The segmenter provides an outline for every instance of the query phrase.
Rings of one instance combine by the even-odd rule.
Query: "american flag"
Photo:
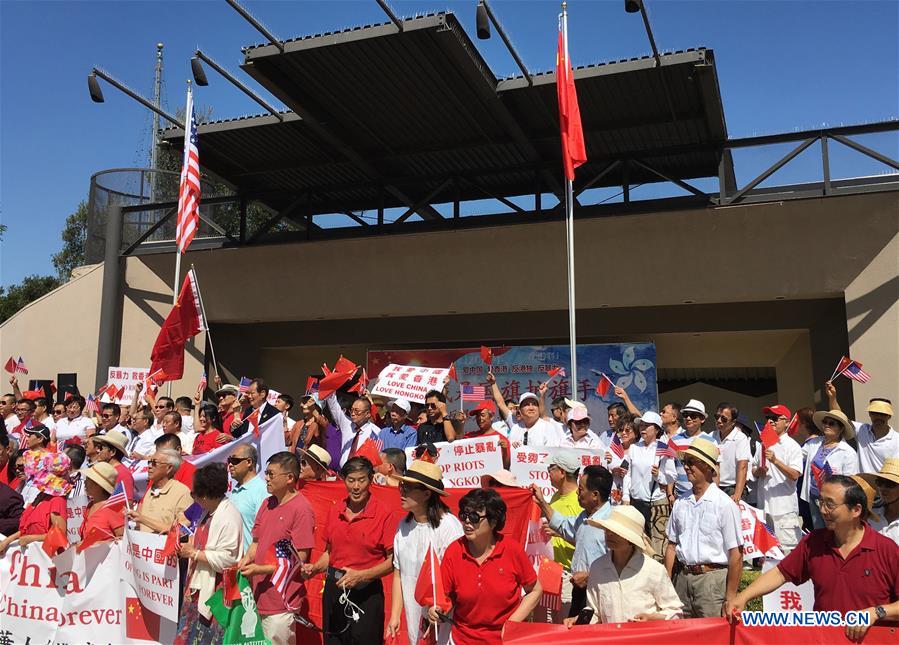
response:
[[[295,574],[299,561],[295,556],[293,546],[289,539],[282,539],[275,543],[270,553],[270,563],[275,565],[276,569],[271,575],[271,583],[281,595],[287,605],[286,593],[288,584]]]
[[[825,461],[824,466],[819,468],[814,462],[811,465],[811,471],[818,489],[820,491],[827,478],[831,477],[833,474],[832,469],[829,463]]]
[[[24,362],[22,357],[20,356],[17,361],[15,367],[16,372],[28,375],[28,370]]]
[[[89,394],[86,400],[84,409],[84,413],[89,416],[99,413],[99,407],[97,401],[94,397],[93,394]]]
[[[103,505],[103,508],[111,508],[115,512],[120,512],[126,505],[128,501],[126,491],[123,484],[120,480],[116,485],[112,493]]]
[[[860,383],[867,383],[870,379],[870,375],[862,369],[862,364],[856,361],[852,360],[846,368],[840,373],[847,377]]]
[[[241,377],[238,388],[239,393],[243,394],[247,392],[251,383],[251,379],[245,377]]]
[[[207,376],[207,372],[204,371],[202,374],[201,379],[198,386],[198,391],[203,392],[206,388],[208,383]]]
[[[464,385],[461,389],[461,401],[484,401],[486,397],[485,388],[484,386],[474,386]]]
[[[185,113],[187,124],[187,130],[185,134],[183,163],[180,182],[176,231],[176,241],[180,253],[185,253],[196,233],[199,226],[199,205],[201,193],[200,174],[198,151],[197,125],[193,107],[192,91],[188,89]]]
[[[666,443],[661,441],[656,441],[656,451],[655,456],[661,458],[666,458],[675,459],[677,455],[670,445]]]
[[[625,452],[623,446],[617,433],[615,433],[611,441],[610,445],[610,449],[618,458],[623,459],[625,455]]]

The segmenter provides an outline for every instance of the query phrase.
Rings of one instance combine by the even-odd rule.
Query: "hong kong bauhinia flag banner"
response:
[[[185,343],[196,334],[206,330],[201,308],[199,290],[193,268],[186,275],[177,301],[163,324],[152,351],[150,373],[154,373],[161,369],[167,381],[179,380],[183,376]]]

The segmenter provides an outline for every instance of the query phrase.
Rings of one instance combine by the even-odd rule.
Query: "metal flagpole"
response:
[[[569,337],[571,368],[570,380],[572,384],[572,399],[577,402],[577,380],[576,301],[575,294],[574,229],[573,196],[572,181],[566,177],[565,188],[566,228],[568,294],[569,322]],[[566,2],[562,2],[562,23],[565,64],[564,72],[567,76],[570,67],[568,48],[567,17]],[[558,77],[555,82],[560,83]]]
[[[205,309],[205,305],[203,301],[202,294],[195,268],[193,264],[191,264],[191,269],[194,273],[194,277],[197,287],[198,296],[200,303],[201,313],[206,333],[206,337],[210,348],[210,352],[215,376],[218,376],[217,363],[215,356],[214,347],[212,342],[211,333]]]

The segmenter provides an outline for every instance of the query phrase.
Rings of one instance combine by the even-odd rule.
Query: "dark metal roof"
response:
[[[498,81],[452,13],[436,13],[405,20],[403,32],[387,23],[285,41],[282,50],[270,44],[246,47],[243,69],[291,109],[282,122],[267,116],[204,124],[199,129],[202,165],[235,185],[242,193],[258,197],[280,209],[308,190],[313,194],[306,213],[402,206],[414,202],[532,194],[538,189],[557,193],[562,182],[554,72],[533,75],[532,87],[523,76]],[[698,49],[661,55],[661,68],[649,57],[576,68],[575,73],[589,161],[577,172],[580,185],[590,181],[612,161],[635,157],[670,178],[685,179],[717,175],[720,147],[727,136],[712,50]],[[663,180],[638,165],[619,165],[592,186],[622,185],[625,171],[631,184]],[[163,137],[174,145],[181,145],[183,132],[171,128]]]

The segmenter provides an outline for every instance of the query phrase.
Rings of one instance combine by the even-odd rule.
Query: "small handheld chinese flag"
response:
[[[760,438],[763,445],[766,450],[771,448],[779,442],[779,437],[771,421],[767,421],[760,434]]]
[[[376,467],[383,463],[380,457],[380,451],[375,440],[369,437],[362,445],[358,447],[353,456],[358,457],[365,457]]]
[[[305,395],[308,396],[312,395],[312,393],[318,391],[318,379],[311,376],[307,378],[305,391]]]
[[[450,610],[451,604],[445,593],[442,578],[440,563],[431,546],[428,547],[417,581],[414,592],[414,600],[423,607],[436,607],[444,612]]]
[[[11,355],[6,363],[4,368],[6,372],[10,374],[14,374],[16,370],[16,361]]]
[[[65,531],[61,529],[55,524],[51,525],[42,544],[42,548],[47,555],[52,558],[62,551],[66,550],[69,546],[67,536]]]
[[[175,524],[168,533],[162,551],[162,555],[166,558],[170,556],[175,555],[178,543],[179,525]]]
[[[358,369],[357,365],[352,362],[341,355],[338,359],[334,366],[333,371],[335,372],[344,373],[348,374],[353,373]]]
[[[799,424],[798,414],[796,412],[793,416],[787,427],[787,432],[789,436],[793,436],[797,432]]]
[[[222,573],[223,577],[223,599],[226,605],[230,607],[233,602],[240,601],[241,597],[237,577],[238,567],[229,567],[224,569]]]
[[[480,346],[480,355],[484,363],[492,367],[493,354],[492,349],[486,346]]]
[[[563,569],[562,565],[542,555],[538,571],[538,579],[545,594],[561,595]]]
[[[454,381],[458,382],[458,377],[457,375],[455,363],[451,363],[451,364],[449,368],[448,377]]]
[[[596,388],[596,392],[601,398],[605,398],[609,391],[612,389],[613,385],[610,379],[604,374],[602,374]]]

